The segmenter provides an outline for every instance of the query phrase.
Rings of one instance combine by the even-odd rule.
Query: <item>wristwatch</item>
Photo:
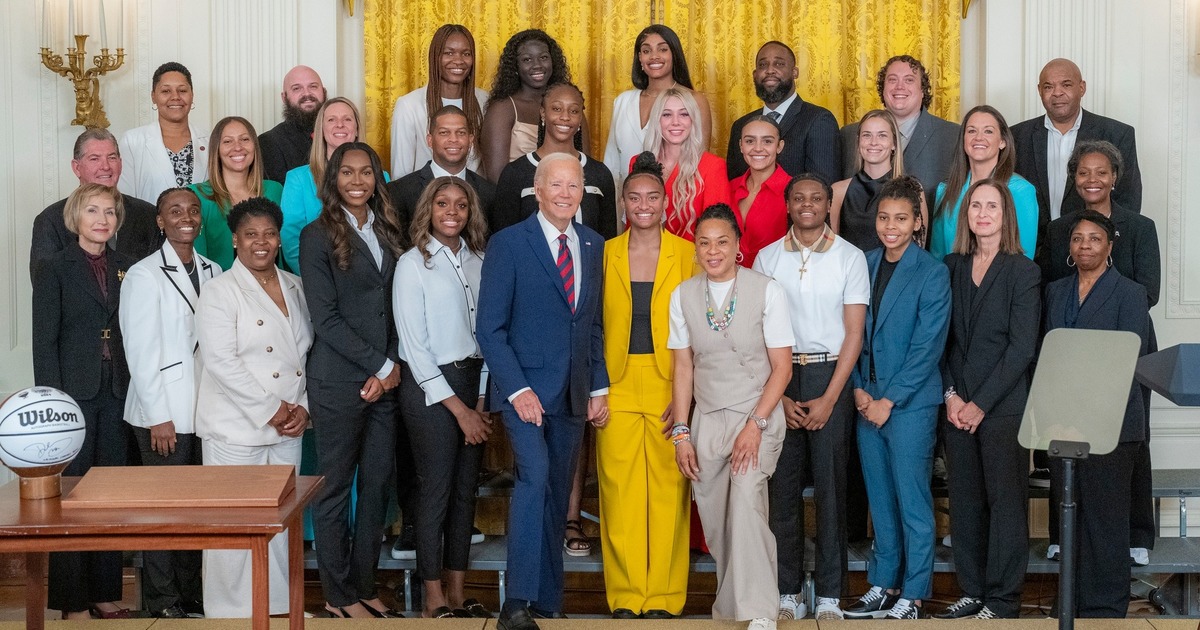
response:
[[[754,421],[755,424],[760,431],[765,431],[768,426],[768,422],[767,418],[755,415],[752,411],[752,413],[748,415],[750,419]]]

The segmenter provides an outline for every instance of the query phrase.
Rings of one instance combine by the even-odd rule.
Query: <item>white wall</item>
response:
[[[1012,123],[1043,113],[1034,88],[1041,65],[1053,57],[1066,56],[1079,62],[1089,86],[1084,106],[1136,126],[1144,188],[1144,213],[1157,222],[1163,252],[1164,285],[1161,302],[1152,312],[1162,347],[1200,340],[1200,148],[1200,50],[1200,0],[1056,0],[988,0],[974,3],[963,25],[963,109],[984,101],[1000,108]],[[248,117],[261,131],[279,122],[279,86],[283,73],[298,62],[314,66],[331,92],[363,102],[362,2],[350,18],[342,2],[291,0],[215,0],[179,2],[125,0],[127,66],[102,79],[103,100],[115,134],[152,120],[149,79],[157,64],[176,59],[192,69],[197,97],[192,120],[206,127],[222,116],[236,113]],[[73,95],[68,82],[44,69],[37,61],[41,0],[4,0],[0,12],[0,134],[0,320],[0,395],[31,385],[28,252],[32,219],[42,208],[65,195],[75,183],[69,169],[71,144],[81,129],[68,124],[73,117]],[[1179,409],[1156,396],[1152,418],[1155,467],[1194,467],[1200,447],[1200,411]],[[110,25],[116,21],[115,0],[109,0]],[[65,14],[62,0],[51,4]]]

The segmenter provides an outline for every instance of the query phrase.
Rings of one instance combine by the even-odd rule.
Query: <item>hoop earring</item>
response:
[[[1113,264],[1113,260],[1111,255],[1109,255],[1106,260],[1107,266],[1112,268]]]
[[[740,264],[744,261],[744,257],[743,253],[739,251],[735,256],[735,263]]]
[[[158,108],[157,104],[152,104],[152,111],[157,111],[158,109]]]
[[[1075,267],[1075,262],[1073,258],[1070,254],[1068,254],[1067,261],[1067,266],[1073,268]]]

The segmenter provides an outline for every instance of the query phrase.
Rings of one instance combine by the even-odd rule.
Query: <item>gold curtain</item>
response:
[[[803,98],[829,108],[843,125],[879,105],[874,75],[891,55],[908,53],[921,60],[929,70],[933,89],[932,113],[956,121],[959,115],[960,0],[482,0],[366,0],[365,11],[366,140],[379,151],[387,164],[391,108],[398,97],[427,83],[427,47],[433,32],[445,22],[467,25],[476,39],[476,86],[489,91],[502,47],[513,33],[528,28],[542,28],[559,42],[570,64],[573,78],[585,94],[587,116],[592,140],[591,155],[601,158],[615,96],[630,87],[629,71],[636,34],[652,20],[669,25],[682,39],[695,86],[709,96],[715,122],[711,150],[723,156],[730,122],[762,104],[755,96],[751,76],[755,53],[762,43],[773,38],[787,43],[797,52],[800,75],[796,88]]]

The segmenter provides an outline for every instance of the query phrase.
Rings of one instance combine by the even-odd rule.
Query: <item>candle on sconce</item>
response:
[[[67,23],[68,37],[67,35],[68,48],[72,48],[72,37],[77,31],[75,21],[75,0],[69,0],[68,11],[68,19]]]
[[[48,12],[49,4],[48,0],[42,0],[41,23],[41,31],[40,35],[41,45],[42,48],[50,48],[50,43],[49,25]]]
[[[99,0],[99,23],[101,48],[107,50],[108,46],[106,20],[104,0]]]
[[[124,0],[119,0],[119,13],[117,37],[117,49],[123,49],[123,37],[125,17],[124,16]]]

